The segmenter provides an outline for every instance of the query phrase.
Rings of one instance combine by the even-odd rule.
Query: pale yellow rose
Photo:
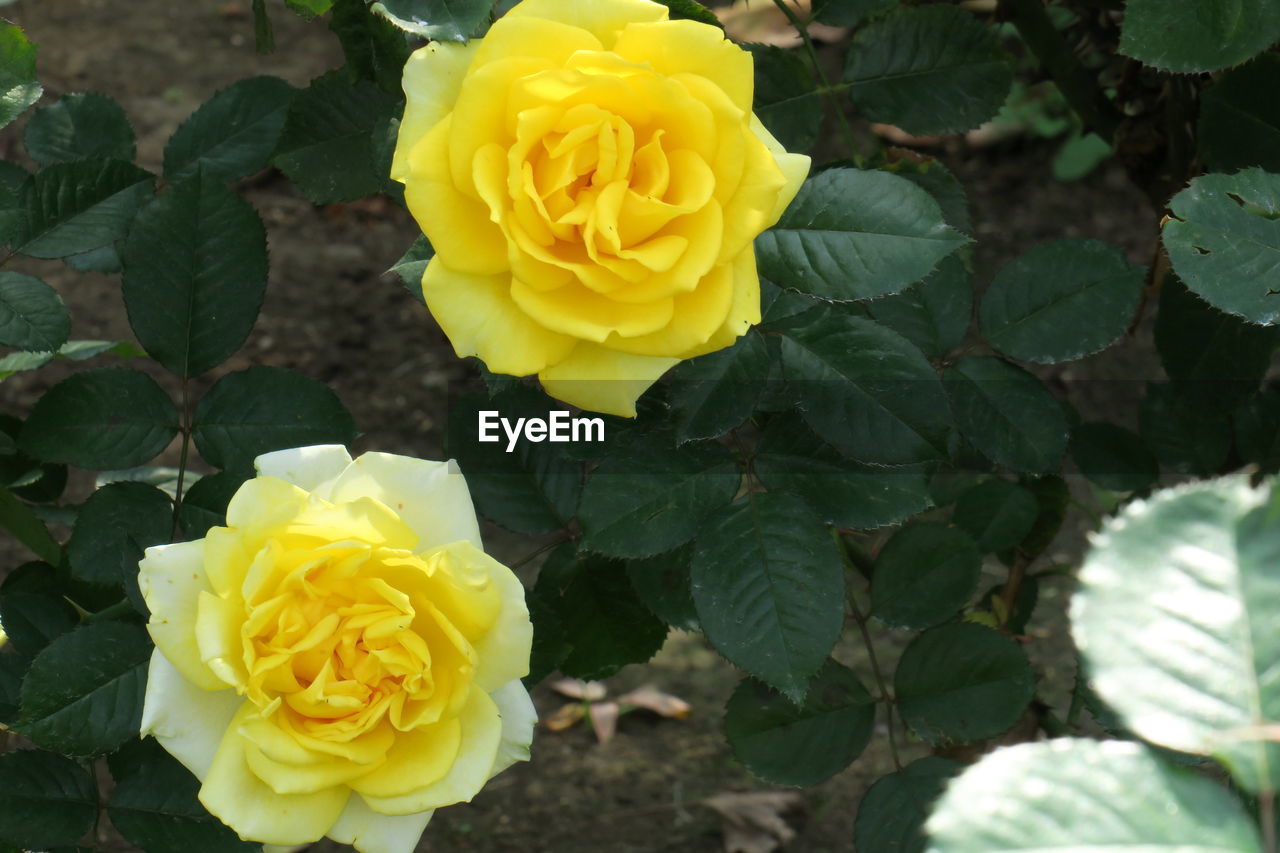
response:
[[[391,174],[405,185],[406,203],[436,250],[422,281],[424,299],[460,356],[478,355],[494,373],[537,375],[550,395],[587,409],[633,417],[638,396],[677,361],[727,347],[760,319],[760,296],[752,240],[779,219],[807,174],[809,158],[785,152],[752,113],[753,73],[751,55],[726,39],[718,28],[686,20],[669,20],[666,6],[642,0],[524,0],[495,23],[484,37],[465,44],[432,43],[414,53],[404,69],[405,108]]]
[[[410,853],[435,808],[470,800],[495,773],[527,757],[536,715],[520,679],[527,672],[532,634],[522,586],[511,571],[483,553],[467,486],[456,465],[370,452],[353,461],[341,446],[320,446],[268,453],[255,462],[260,475],[242,485],[227,509],[227,527],[213,527],[202,540],[149,548],[140,564],[139,585],[151,613],[148,629],[157,647],[150,664],[142,723],[143,734],[153,736],[201,780],[200,801],[244,839],[292,847],[328,836],[366,853]]]

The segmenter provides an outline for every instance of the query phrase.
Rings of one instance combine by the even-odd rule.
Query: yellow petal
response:
[[[502,722],[502,732],[498,753],[491,774],[495,775],[518,761],[530,760],[530,748],[537,719],[537,715],[529,694],[518,678],[500,687],[489,694],[499,709]]]
[[[754,84],[753,66],[750,54],[725,38],[723,31],[715,27],[689,20],[674,20],[657,23],[634,23],[621,32],[613,49],[627,59],[648,64],[660,74],[692,73],[709,79],[722,89],[743,112],[751,109]]]
[[[396,798],[415,793],[444,778],[460,754],[464,721],[454,718],[450,718],[410,730],[397,732],[382,764],[351,782],[351,788],[367,798]]]
[[[164,748],[199,778],[204,778],[208,772],[224,733],[245,700],[230,688],[210,692],[188,681],[160,651],[155,651],[150,661],[140,728],[140,735],[155,737]]]
[[[629,337],[648,333],[664,327],[671,320],[674,304],[670,296],[643,303],[622,303],[574,282],[552,291],[539,291],[517,279],[511,282],[511,296],[517,306],[537,324],[575,338],[601,342],[614,333]]]
[[[452,42],[432,42],[414,52],[405,63],[402,82],[406,97],[406,105],[400,125],[390,173],[393,179],[403,182],[409,176],[408,150],[451,111],[456,100],[466,71],[480,45],[479,41],[474,40],[464,45]]]
[[[251,771],[278,794],[301,794],[312,793],[344,784],[367,773],[379,762],[394,739],[394,734],[385,726],[365,734],[351,742],[326,745],[313,738],[299,737],[299,733],[285,728],[288,712],[278,709],[270,716],[250,715],[241,720],[240,734],[244,740],[245,759]],[[324,749],[308,748],[321,745]]]
[[[734,297],[734,268],[732,264],[725,264],[714,269],[700,280],[693,291],[676,294],[672,321],[663,329],[650,334],[631,338],[612,337],[605,343],[609,348],[638,355],[686,357],[686,353],[706,343],[727,319]]]
[[[615,351],[584,341],[563,361],[541,372],[539,378],[547,393],[555,398],[584,409],[625,417],[636,417],[635,401],[667,370],[678,363],[679,359],[636,355]]]
[[[276,451],[261,455],[255,459],[254,466],[259,475],[274,477],[283,480],[324,499],[329,499],[328,487],[351,462],[351,457],[343,445],[319,445]]]
[[[477,276],[446,266],[437,256],[428,266],[422,282],[423,294],[429,308],[450,341],[459,357],[479,356],[491,371],[519,376],[531,374],[563,359],[575,347],[574,339],[540,325],[518,308],[509,294],[511,275]],[[485,249],[491,253],[500,242]]]
[[[295,517],[311,499],[309,493],[293,484],[274,477],[263,476],[247,480],[238,490],[229,502],[226,515],[227,528],[239,528],[253,535],[273,528]],[[216,579],[212,579],[217,589]]]
[[[318,499],[312,500],[298,512],[294,518],[279,527],[276,535],[296,535],[313,537],[324,542],[348,540],[394,549],[414,550],[418,543],[418,536],[405,522],[394,508],[379,500],[369,497],[352,495],[332,504]]]
[[[412,853],[435,810],[402,815],[384,815],[373,811],[358,794],[351,797],[338,820],[328,832],[328,837],[338,842],[351,845],[362,853]]]
[[[147,627],[155,644],[186,679],[204,690],[217,690],[228,686],[204,664],[199,652],[194,628],[200,593],[212,591],[204,570],[204,547],[201,541],[149,547],[139,565],[138,584],[151,615]]]
[[[768,228],[776,223],[799,191],[809,172],[811,161],[808,156],[788,152],[753,113],[750,120],[750,127],[753,132],[773,155],[785,179],[785,185],[779,193],[773,209],[768,220]]]
[[[350,793],[348,787],[340,786],[310,794],[277,794],[250,770],[245,755],[245,742],[239,731],[240,723],[258,709],[248,706],[240,709],[226,730],[199,793],[199,799],[209,811],[244,839],[282,845],[293,845],[314,842],[327,834],[342,812]]]
[[[588,31],[595,35],[606,49],[612,49],[619,33],[632,24],[665,20],[669,17],[666,7],[646,0],[591,0],[587,2],[567,2],[563,0],[524,0],[508,12],[503,18],[517,20],[526,16],[562,22]]]
[[[760,294],[759,280],[753,247],[748,246],[732,263],[733,273],[733,301],[727,317],[722,325],[705,343],[684,354],[683,358],[691,358],[718,350],[731,345],[761,319]]]

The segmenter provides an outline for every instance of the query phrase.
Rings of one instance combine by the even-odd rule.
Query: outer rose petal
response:
[[[749,246],[732,261],[734,294],[732,305],[724,324],[702,344],[683,354],[683,358],[690,358],[716,351],[731,345],[761,320],[759,277],[753,248]]]
[[[667,7],[645,0],[591,0],[587,2],[567,2],[563,0],[524,0],[505,14],[504,19],[515,19],[524,16],[554,20],[585,29],[598,37],[606,49],[611,49],[619,33],[631,24],[667,20],[668,12]]]
[[[501,608],[496,621],[485,634],[473,642],[478,661],[473,682],[483,691],[492,692],[507,683],[527,675],[532,643],[532,628],[526,604],[524,587],[512,571],[479,549],[459,544],[450,547],[454,559],[470,567],[483,569],[496,589],[501,601]]]
[[[539,379],[549,394],[555,398],[584,409],[625,417],[635,417],[637,399],[667,370],[679,362],[680,358],[640,356],[616,351],[584,341],[563,361],[540,372]]]
[[[353,460],[343,445],[319,445],[275,451],[258,456],[254,461],[255,470],[261,475],[279,478],[325,499],[329,498],[329,486]]]
[[[328,832],[328,837],[338,842],[352,845],[361,853],[412,853],[435,810],[405,815],[384,815],[373,811],[359,795],[351,797],[337,822]]]
[[[685,72],[700,75],[712,81],[728,95],[735,105],[746,112],[751,109],[754,86],[754,75],[751,55],[725,38],[722,32],[714,27],[688,20],[675,20],[658,24],[648,23],[634,23],[621,32],[614,46],[616,52],[632,61],[650,64],[659,74],[670,75]]]
[[[516,762],[530,760],[530,750],[537,714],[527,690],[519,680],[513,680],[492,692],[491,697],[497,705],[502,718],[502,733],[498,753],[490,776],[496,775]]]
[[[228,686],[204,664],[197,645],[195,625],[200,592],[211,592],[204,570],[204,542],[198,541],[149,547],[139,565],[139,588],[151,614],[147,628],[156,645],[183,677],[204,690],[218,690]]]
[[[282,795],[276,793],[249,770],[245,757],[244,743],[238,731],[240,720],[258,710],[246,703],[229,723],[199,792],[199,798],[208,810],[242,837],[270,844],[289,845],[305,844],[321,839],[338,819],[351,793],[349,788],[341,786],[308,794]]]
[[[150,661],[140,733],[152,736],[196,776],[203,779],[208,772],[225,731],[244,701],[234,690],[206,691],[187,680],[166,658],[160,651],[155,651]]]
[[[452,110],[466,72],[482,41],[473,40],[464,45],[451,42],[432,42],[412,53],[404,67],[402,85],[406,95],[406,105],[392,162],[390,176],[401,183],[409,174],[408,153],[413,143],[424,136]]]
[[[785,186],[779,193],[777,200],[766,227],[771,226],[776,223],[796,196],[808,174],[811,163],[809,156],[787,152],[753,112],[750,125],[752,131],[765,145],[773,155],[786,180]]]

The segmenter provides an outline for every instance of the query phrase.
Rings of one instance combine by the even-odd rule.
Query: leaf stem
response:
[[[1264,843],[1264,853],[1277,853],[1275,792],[1271,790],[1263,790],[1258,794],[1259,816]]]
[[[569,541],[573,538],[571,534],[566,531],[562,535],[551,541],[541,546],[508,567],[513,571],[521,568],[535,559],[539,556]]]
[[[1006,582],[1001,590],[1000,597],[1001,601],[1004,606],[1004,616],[999,627],[1003,628],[1014,611],[1018,594],[1026,573],[1027,567],[1030,561],[1022,552],[1018,551],[1010,568]]]
[[[186,470],[188,465],[189,451],[191,440],[191,424],[188,388],[189,380],[185,375],[181,381],[180,394],[180,430],[182,439],[174,499],[174,506],[170,540],[177,541],[180,524],[180,514],[184,497],[184,483]]]

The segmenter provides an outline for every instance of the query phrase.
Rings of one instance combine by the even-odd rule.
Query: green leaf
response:
[[[33,657],[53,640],[75,627],[79,621],[79,614],[66,599],[53,565],[41,562],[31,562],[22,565],[11,571],[0,585],[0,619],[14,649],[23,656]]]
[[[0,159],[0,246],[12,245],[16,240],[23,225],[25,216],[19,200],[20,189],[30,176],[27,171],[17,164]]]
[[[1012,358],[1043,363],[1068,361],[1102,350],[1117,340],[1130,325],[1142,293],[1145,268],[1129,264],[1122,250],[1096,240],[1066,239],[1045,244],[1024,253],[1000,270],[981,299],[980,323],[983,336],[999,351]]]
[[[1062,182],[1076,181],[1086,176],[1113,153],[1111,145],[1096,133],[1083,133],[1078,131],[1071,134],[1059,147],[1052,161],[1052,173],[1055,180]]]
[[[1192,406],[1215,410],[1235,408],[1257,390],[1268,369],[1272,354],[1280,340],[1279,329],[1255,325],[1215,309],[1185,288],[1172,274],[1166,280],[1162,288],[1154,335],[1161,362],[1177,393]]]
[[[859,804],[854,826],[854,846],[858,853],[925,853],[926,843],[923,827],[930,810],[943,792],[949,780],[963,770],[965,764],[935,755],[915,760],[900,770],[882,777],[867,790]]]
[[[252,9],[254,20],[255,48],[259,54],[265,54],[274,51],[275,47],[274,32],[264,0],[252,0]]]
[[[536,588],[527,594],[526,599],[533,631],[529,669],[529,673],[522,679],[527,688],[536,685],[558,668],[570,650],[564,631],[559,610],[559,593],[545,594]]]
[[[864,304],[867,310],[876,321],[903,336],[930,358],[940,358],[962,343],[971,321],[973,295],[968,273],[961,258],[953,255],[943,259],[936,270],[927,278],[896,294],[881,297]]]
[[[464,42],[479,29],[486,20],[494,0],[376,0],[371,5],[372,10],[384,16],[398,27],[431,40]]]
[[[363,0],[337,0],[328,26],[337,35],[342,46],[348,69],[358,77],[376,83],[385,91],[397,96],[402,93],[401,80],[404,65],[410,53],[404,32],[381,16],[374,14]]]
[[[690,543],[675,550],[644,559],[627,561],[626,570],[636,594],[651,612],[672,627],[688,631],[700,630],[690,584],[690,567],[694,546]]]
[[[940,206],[946,223],[966,236],[972,237],[974,233],[969,206],[964,186],[946,166],[935,158],[924,158],[916,152],[908,155],[886,151],[882,156],[898,158],[888,159],[879,164],[879,168],[897,175],[926,190]]]
[[[58,638],[37,655],[23,683],[21,697],[22,715],[16,730],[41,747],[72,756],[105,755],[138,733],[148,666],[153,647],[144,627],[120,622],[108,621],[85,625]]]
[[[19,711],[19,696],[22,680],[30,662],[22,655],[12,651],[10,652],[0,652],[0,725],[11,726],[17,718]]]
[[[356,436],[354,420],[334,392],[325,384],[298,373],[275,367],[257,366],[222,376],[197,405],[192,437],[202,457],[211,464],[223,469],[236,468],[247,469],[258,455],[275,450],[329,443],[349,444]]]
[[[1062,408],[1042,383],[1021,368],[996,358],[979,356],[961,358],[943,374],[943,383],[961,433],[981,452],[993,461],[1018,471],[1045,472],[1057,469],[1066,447],[1067,425]]]
[[[102,586],[122,586],[134,575],[145,548],[170,541],[174,506],[166,494],[153,486],[138,482],[117,482],[106,485],[94,492],[82,506],[67,546],[67,554],[72,576],[83,581]]]
[[[198,172],[151,202],[138,214],[123,251],[123,294],[131,325],[140,343],[156,361],[181,378],[199,375],[220,364],[244,344],[263,302],[267,278],[267,249],[265,227],[254,208],[214,177]]]
[[[580,559],[572,579],[565,589],[558,606],[565,639],[570,648],[559,669],[566,675],[587,680],[595,680],[611,676],[626,664],[646,662],[662,647],[668,632],[666,624],[653,615],[637,597],[622,562],[594,557]]]
[[[518,419],[549,419],[554,403],[542,393],[526,386],[516,386],[491,398],[480,395],[465,396],[451,407],[446,428],[446,449],[449,456],[456,459],[466,477],[476,509],[486,517],[514,531],[529,534],[549,533],[564,528],[576,514],[582,489],[583,465],[566,457],[561,443],[517,440],[509,453],[510,440],[497,425],[499,416],[514,425]],[[491,427],[487,434],[496,437],[494,441],[480,441],[482,412]]]
[[[1154,484],[1159,474],[1158,462],[1152,453],[1137,435],[1117,425],[1104,422],[1084,423],[1072,431],[1069,448],[1073,462],[1088,479],[1102,488],[1119,492],[1136,492],[1146,490]]]
[[[817,0],[814,4],[814,18],[823,23],[841,27],[855,27],[866,19],[896,6],[900,0]]]
[[[744,679],[727,702],[724,720],[725,734],[736,758],[758,777],[777,784],[799,786],[814,785],[841,771],[863,752],[872,734],[876,709],[875,702],[853,672],[829,658],[809,684],[803,702],[797,704],[754,678]]]
[[[827,529],[799,498],[780,492],[751,494],[714,514],[699,533],[691,569],[693,597],[700,622],[710,642],[731,662],[800,703],[811,677],[823,665],[843,625],[843,563]]]
[[[896,333],[869,320],[837,314],[826,309],[817,309],[774,326],[783,334],[782,353],[784,375],[796,390],[804,418],[822,437],[849,458],[869,464],[900,465],[936,459],[943,454],[952,421],[945,394],[936,374],[921,352]]]
[[[693,539],[709,514],[732,501],[741,477],[727,449],[715,443],[689,444],[676,449],[669,433],[657,433],[609,456],[593,471],[582,492],[578,516],[583,530],[582,548],[615,557],[642,558],[666,551]]]
[[[43,90],[36,77],[36,45],[29,42],[20,27],[6,23],[0,24],[0,127],[7,125],[38,100]]]
[[[39,258],[58,258],[87,251],[111,244],[125,235],[136,212],[152,196],[154,175],[122,160],[87,160],[70,163],[56,163],[42,169],[24,183],[19,194],[24,218],[12,248],[20,253]]]
[[[0,381],[16,373],[36,369],[60,356],[76,361],[83,361],[105,353],[111,353],[125,359],[136,357],[145,354],[131,343],[125,342],[83,340],[85,341],[67,341],[56,353],[44,352],[14,352],[0,359]]]
[[[52,104],[39,108],[27,123],[24,134],[24,145],[29,155],[40,165],[89,159],[115,159],[129,161],[135,157],[134,132],[123,109],[112,98],[94,93],[65,95]]]
[[[1236,447],[1244,461],[1257,466],[1264,473],[1274,473],[1280,470],[1280,389],[1271,387],[1254,397],[1235,413],[1234,422]]]
[[[40,558],[52,563],[60,562],[61,550],[44,525],[28,506],[13,495],[9,489],[0,488],[0,527],[8,532]]]
[[[1231,440],[1231,426],[1223,411],[1208,411],[1189,405],[1169,384],[1149,383],[1140,410],[1140,434],[1143,441],[1163,465],[1181,473],[1208,476],[1219,472],[1227,462]]]
[[[107,808],[112,824],[127,839],[148,853],[188,853],[194,849],[204,853],[253,853],[261,850],[261,844],[240,840],[235,832],[209,813],[197,798],[200,782],[181,764],[152,739],[148,738],[132,748],[130,773],[118,775]],[[113,776],[119,763],[113,761]]]
[[[397,274],[405,288],[421,303],[425,304],[421,286],[422,278],[428,265],[436,253],[424,234],[419,236],[401,258],[388,271]]]
[[[884,172],[833,167],[808,179],[777,224],[755,240],[761,274],[780,286],[835,300],[858,300],[895,293],[924,278],[946,257],[969,240],[946,224],[937,202],[924,190],[900,176]]]
[[[38,750],[17,750],[0,755],[0,842],[31,850],[44,850],[58,845],[73,844],[92,828],[97,815],[96,785],[90,771],[68,759]]]
[[[224,183],[237,180],[266,167],[280,137],[289,108],[299,91],[283,80],[268,75],[242,79],[219,91],[182,123],[167,141],[164,152],[164,176],[169,183],[176,184],[202,170],[207,177]]]
[[[1047,850],[1137,853],[1258,853],[1262,850],[1254,827],[1235,795],[1208,778],[1166,764],[1141,745],[1128,742],[1060,739],[997,749],[949,783],[927,824],[931,850],[940,853],[1027,853]]]
[[[823,521],[841,528],[871,529],[897,523],[932,506],[926,472],[916,467],[893,468],[866,465],[846,459],[819,438],[796,415],[785,415],[771,420],[757,448],[752,470],[769,489],[785,490],[799,495]]]
[[[745,48],[752,54],[755,74],[754,113],[787,151],[800,152],[809,150],[818,139],[823,119],[822,100],[810,71],[796,53],[773,46],[749,43]]]
[[[1272,616],[1280,606],[1280,584],[1274,569],[1280,554],[1280,493],[1250,488],[1247,477],[1237,476],[1160,491],[1148,500],[1130,502],[1095,538],[1080,575],[1081,588],[1072,602],[1073,635],[1097,694],[1121,715],[1126,727],[1142,738],[1173,749],[1219,757],[1249,791],[1275,791],[1280,780],[1280,744],[1251,729],[1280,720],[1280,674],[1273,663],[1280,658],[1280,637],[1272,628]]]
[[[331,72],[313,80],[308,88],[299,93],[290,106],[273,161],[298,187],[309,200],[316,204],[328,204],[356,199],[382,191],[385,176],[377,168],[374,135],[384,129],[387,121],[396,113],[399,100],[368,81],[351,81],[339,72]]]
[[[332,0],[285,0],[286,6],[296,13],[307,18],[313,18],[323,14],[333,6]]]
[[[178,413],[168,396],[149,376],[130,369],[115,367],[88,370],[77,373],[55,385],[40,398],[23,426],[19,443],[24,452],[46,462],[59,462],[96,470],[132,467],[146,463],[165,448],[178,431]]]
[[[858,30],[848,52],[844,75],[851,99],[859,112],[870,120],[895,125],[914,135],[948,134],[970,130],[993,118],[1005,101],[1013,80],[1012,57],[1001,47],[997,32],[963,9],[947,6],[902,7]]]
[[[8,270],[0,270],[0,345],[11,346],[30,351],[55,352],[66,341],[70,326],[70,318],[61,298],[54,289],[37,278]]]
[[[1022,541],[1031,530],[1039,513],[1039,506],[1035,496],[1024,488],[1007,480],[992,479],[973,487],[960,496],[954,510],[953,521],[957,527],[969,534],[982,553],[991,553],[1015,547]]]
[[[202,477],[185,492],[179,512],[179,520],[184,536],[189,539],[203,538],[211,526],[225,526],[226,505],[247,477],[241,472],[224,471]]]
[[[902,528],[886,543],[877,556],[873,569],[871,587],[871,614],[888,626],[913,630],[923,630],[950,619],[969,602],[977,588],[982,560],[974,541],[964,531],[934,522],[918,522]]]
[[[1271,325],[1280,320],[1280,211],[1280,177],[1252,167],[1232,175],[1210,174],[1193,179],[1188,187],[1174,196],[1169,205],[1173,215],[1163,228],[1163,243],[1176,273],[1188,287],[1218,309],[1261,325]]]
[[[1165,0],[1128,0],[1121,29],[1120,52],[1151,66],[1168,71],[1194,73],[1213,71],[1238,64],[1260,53],[1280,39],[1280,7],[1270,0],[1199,0],[1193,4],[1170,3]]]
[[[904,651],[895,674],[895,694],[903,721],[928,743],[969,743],[997,735],[1010,728],[1020,717],[1034,695],[1034,677],[1023,651],[1015,642],[987,627],[962,621],[934,628],[920,635]]]
[[[773,366],[770,350],[764,337],[757,332],[749,331],[730,347],[682,362],[672,372],[670,378],[672,386],[671,403],[677,438],[680,442],[718,437],[739,426],[750,417],[769,377]]]
[[[1199,151],[1214,171],[1230,173],[1253,165],[1273,173],[1280,172],[1280,103],[1272,96],[1280,85],[1280,55],[1265,53],[1243,67],[1228,70],[1213,84],[1201,93],[1199,119],[1196,136]]]

